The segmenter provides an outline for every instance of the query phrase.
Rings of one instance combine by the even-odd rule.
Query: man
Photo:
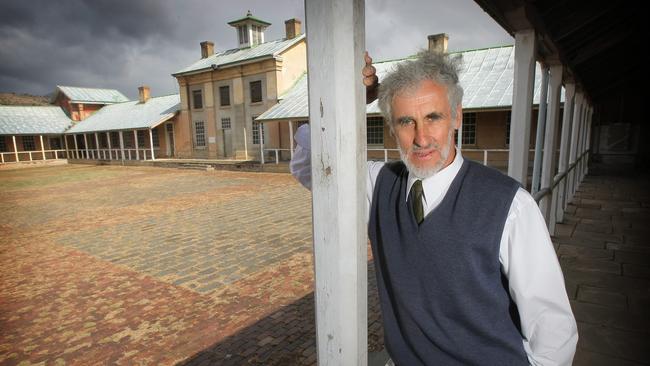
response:
[[[534,200],[517,182],[495,170],[464,159],[454,145],[454,132],[462,123],[462,89],[458,81],[459,60],[443,54],[423,52],[415,59],[400,63],[379,85],[379,105],[400,150],[401,162],[387,164],[368,162],[369,235],[372,245],[384,325],[386,347],[393,361],[400,366],[433,365],[571,365],[578,336],[565,288],[562,273],[544,221]],[[292,172],[304,184],[310,183],[309,148],[309,132],[307,127],[298,130],[297,139],[301,151],[292,162]],[[363,79],[372,95],[378,80],[368,55]]]

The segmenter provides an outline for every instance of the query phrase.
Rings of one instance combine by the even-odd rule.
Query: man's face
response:
[[[392,111],[394,131],[403,161],[411,173],[420,178],[426,178],[433,175],[453,161],[455,154],[453,138],[455,129],[460,126],[463,111],[458,107],[455,120],[451,116],[451,110],[448,99],[446,86],[434,82],[430,80],[424,80],[412,90],[405,91],[395,96],[392,103]]]

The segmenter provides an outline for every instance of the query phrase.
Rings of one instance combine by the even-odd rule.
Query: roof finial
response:
[[[247,13],[246,17],[247,16],[248,17],[252,16],[252,14],[250,10],[248,10]]]

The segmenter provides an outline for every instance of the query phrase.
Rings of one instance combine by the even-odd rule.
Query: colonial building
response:
[[[306,71],[306,46],[305,35],[301,33],[301,22],[295,18],[285,21],[285,38],[266,42],[264,32],[272,24],[254,17],[249,11],[246,17],[227,23],[235,29],[238,48],[215,53],[215,43],[207,41],[201,43],[201,59],[171,75],[178,80],[181,104],[178,133],[189,138],[177,140],[176,156],[183,158],[215,158],[260,159],[260,144],[271,136],[289,132],[264,127],[255,119],[278,102],[278,97],[290,88]]]
[[[80,121],[86,118],[103,107],[107,105],[129,101],[129,99],[120,92],[114,89],[85,88],[66,86],[58,86],[52,95],[51,102],[52,104],[60,106],[73,121]]]
[[[177,140],[188,140],[189,136],[183,134],[183,129],[179,127],[177,118],[180,106],[180,99],[178,94],[158,97],[150,97],[150,88],[142,85],[139,89],[139,99],[135,101],[122,102],[106,106],[80,123],[66,131],[66,147],[70,152],[71,158],[101,160],[152,160],[163,157],[167,158],[175,156]]]
[[[63,159],[67,158],[61,137],[65,130],[71,126],[72,122],[60,107],[52,106],[0,106],[0,163],[57,159]]]
[[[460,73],[460,82],[464,89],[463,106],[463,121],[461,135],[457,137],[457,145],[462,147],[465,156],[505,170],[508,160],[509,139],[514,73],[514,45],[489,48],[452,53],[451,57],[461,57],[463,61]],[[295,130],[296,125],[308,120],[308,85],[306,75],[286,93],[279,98],[279,103],[260,115],[257,119],[266,129],[281,131],[281,136],[272,136],[264,142],[263,148],[271,161],[286,159],[291,153],[292,143],[287,143],[292,139],[287,134],[289,130]],[[382,160],[399,159],[397,147],[375,101],[366,107],[368,159]],[[541,82],[541,70],[538,64],[535,79],[534,104],[531,133],[531,149],[534,148],[538,106],[540,98]],[[374,63],[380,79],[400,62],[407,62],[408,58]],[[446,52],[447,34],[429,36],[429,48]],[[530,159],[534,156],[531,150]]]

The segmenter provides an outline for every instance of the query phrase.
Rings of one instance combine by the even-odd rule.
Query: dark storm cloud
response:
[[[236,32],[226,22],[243,17],[249,9],[255,16],[273,24],[266,32],[266,41],[284,37],[284,20],[295,17],[301,19],[304,27],[304,0],[66,0],[57,1],[33,0],[1,0],[0,5],[0,92],[7,91],[42,95],[52,92],[57,84],[87,87],[116,88],[131,98],[137,98],[137,86],[150,85],[153,95],[164,95],[178,92],[177,81],[170,75],[200,58],[199,42],[207,40],[214,42],[216,52],[236,47]],[[377,60],[404,57],[427,45],[426,35],[445,32],[450,34],[450,50],[485,47],[513,42],[472,0],[366,0],[366,46]]]

